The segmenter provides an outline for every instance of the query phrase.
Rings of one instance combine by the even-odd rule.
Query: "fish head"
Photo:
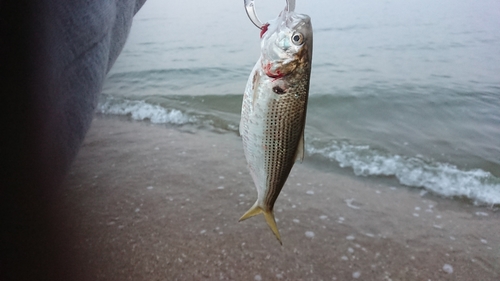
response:
[[[310,62],[312,55],[312,27],[310,17],[306,15],[283,10],[276,20],[271,21],[263,27],[261,35],[261,60],[262,68],[268,77],[275,78],[280,78],[289,74],[299,67],[304,66],[310,67]]]

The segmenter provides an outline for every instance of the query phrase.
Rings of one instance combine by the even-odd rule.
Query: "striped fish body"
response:
[[[304,133],[311,67],[312,51],[312,27],[308,16],[284,10],[277,19],[264,27],[261,36],[261,55],[250,75],[245,91],[242,106],[240,129],[246,160],[258,194],[255,204],[241,217],[240,221],[259,214],[263,213],[268,224],[281,244],[281,238],[274,217],[273,210],[274,204],[296,160],[302,160],[304,151]]]

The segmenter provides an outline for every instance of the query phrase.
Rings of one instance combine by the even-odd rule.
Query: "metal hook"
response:
[[[260,29],[265,25],[258,19],[255,9],[255,7],[254,0],[244,0],[245,9],[248,16],[252,23]],[[295,7],[295,0],[286,0],[286,4],[285,9],[287,11],[294,11]]]

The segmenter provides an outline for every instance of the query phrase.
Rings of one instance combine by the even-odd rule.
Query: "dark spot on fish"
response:
[[[272,89],[274,93],[279,94],[284,94],[286,91],[282,88],[278,86],[274,86]]]

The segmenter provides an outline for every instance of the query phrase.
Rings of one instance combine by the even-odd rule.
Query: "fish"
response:
[[[241,221],[263,213],[266,221],[271,230],[282,246],[281,237],[276,222],[273,211],[275,203],[285,183],[296,160],[302,161],[304,156],[304,133],[312,63],[313,34],[310,16],[285,9],[280,14],[276,19],[265,24],[261,29],[261,54],[250,75],[243,96],[239,133],[242,139],[244,153],[251,176],[257,190],[257,199],[253,206],[238,220]]]

